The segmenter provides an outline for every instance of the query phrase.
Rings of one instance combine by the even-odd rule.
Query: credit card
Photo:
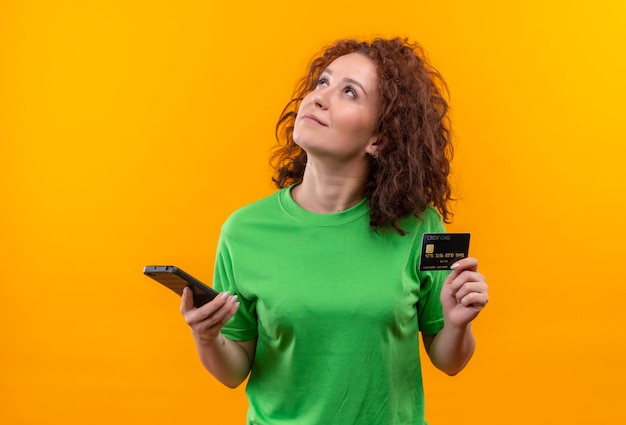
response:
[[[470,237],[470,233],[424,233],[422,241],[422,247],[419,270],[421,271],[448,270],[453,263],[468,256]]]

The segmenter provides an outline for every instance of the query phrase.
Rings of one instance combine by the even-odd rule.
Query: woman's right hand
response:
[[[237,295],[229,296],[228,292],[221,293],[208,303],[198,308],[194,307],[193,294],[190,288],[186,287],[183,291],[180,310],[191,330],[197,342],[205,344],[210,343],[219,337],[221,329],[236,312],[240,305],[237,301]]]

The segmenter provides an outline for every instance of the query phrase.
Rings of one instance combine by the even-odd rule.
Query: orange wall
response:
[[[145,263],[173,263],[209,282],[219,225],[233,209],[272,192],[267,161],[277,117],[310,56],[324,44],[342,36],[405,35],[421,41],[450,86],[457,147],[455,178],[462,197],[452,229],[473,232],[472,249],[490,283],[492,302],[474,326],[479,345],[474,361],[461,375],[449,379],[425,363],[428,418],[432,424],[597,424],[618,422],[624,383],[626,278],[620,266],[626,261],[626,203],[624,101],[626,7],[622,1],[587,1],[469,2],[363,1],[352,7],[331,3],[255,2],[245,8],[236,2],[198,1],[58,1],[6,0],[0,5],[0,357],[0,422],[8,424],[213,423],[241,423],[245,415],[244,390],[225,390],[201,369],[175,296],[140,274]]]

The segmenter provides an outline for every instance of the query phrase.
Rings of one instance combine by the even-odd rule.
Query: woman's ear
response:
[[[374,137],[372,142],[368,145],[365,152],[374,158],[377,158],[379,154],[378,151],[378,147],[376,143],[377,139],[374,135],[373,137]]]

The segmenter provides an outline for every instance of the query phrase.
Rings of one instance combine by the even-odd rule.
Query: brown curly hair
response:
[[[378,75],[378,89],[381,101],[381,112],[377,127],[377,157],[371,161],[364,192],[370,209],[370,224],[373,230],[383,230],[391,227],[401,234],[406,234],[397,222],[411,213],[418,217],[431,204],[438,210],[444,222],[450,223],[452,214],[448,206],[451,196],[451,188],[448,179],[453,152],[447,100],[443,96],[448,94],[447,87],[439,72],[427,63],[423,49],[417,44],[401,38],[385,39],[378,38],[371,41],[341,40],[326,49],[312,61],[308,73],[296,86],[291,100],[283,110],[276,126],[277,147],[272,154],[271,163],[275,171],[273,181],[279,189],[301,182],[307,161],[307,155],[293,140],[294,123],[301,102],[306,94],[315,89],[320,75],[332,61],[341,56],[352,53],[363,54],[375,63]]]

